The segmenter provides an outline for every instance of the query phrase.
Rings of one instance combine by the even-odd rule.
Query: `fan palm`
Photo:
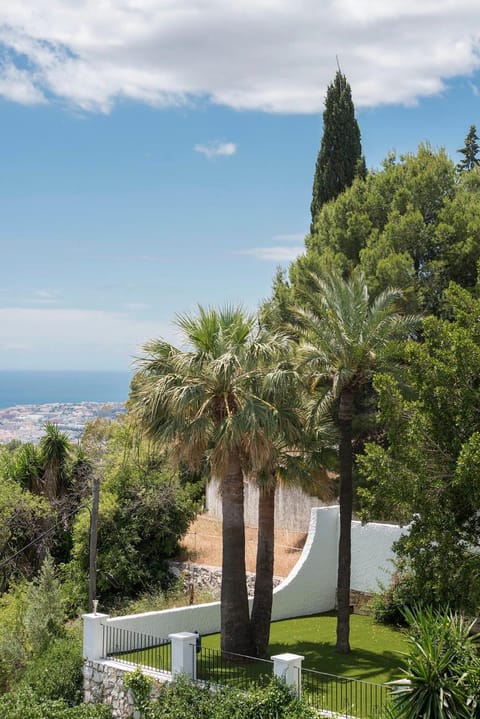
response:
[[[351,545],[351,525],[353,501],[353,473],[352,422],[355,412],[355,401],[372,378],[373,372],[394,362],[396,342],[412,333],[418,324],[418,317],[401,316],[397,308],[402,293],[395,289],[388,289],[371,301],[363,276],[355,271],[347,281],[340,275],[332,272],[322,276],[312,275],[310,289],[304,297],[304,307],[295,311],[302,330],[301,359],[313,397],[311,416],[314,423],[327,414],[332,415],[338,431],[340,527],[338,560],[337,597],[338,618],[336,650],[341,653],[350,652],[349,639]]]
[[[245,548],[243,474],[245,468],[264,468],[271,454],[271,444],[278,431],[278,413],[273,403],[261,396],[266,368],[278,361],[279,353],[289,347],[289,340],[284,336],[259,329],[254,317],[237,308],[212,309],[206,310],[200,307],[198,316],[179,316],[176,321],[190,348],[178,349],[162,339],[149,342],[144,348],[146,356],[138,361],[139,371],[132,382],[131,405],[147,432],[162,443],[178,461],[194,469],[207,459],[212,475],[221,478],[223,524],[222,535],[221,641],[223,651],[251,655],[255,652],[250,622],[245,577]],[[281,382],[281,377],[275,375],[271,380]]]

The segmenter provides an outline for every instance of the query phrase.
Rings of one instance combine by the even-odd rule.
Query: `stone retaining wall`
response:
[[[220,568],[188,562],[170,562],[170,569],[174,575],[182,578],[185,592],[188,593],[193,585],[195,590],[206,590],[212,593],[213,598],[220,599],[221,581],[222,573]],[[254,595],[255,574],[247,572],[247,589],[249,597]],[[273,577],[273,587],[278,586],[283,580],[279,577]]]
[[[140,719],[138,713],[134,709],[134,703],[131,691],[126,689],[124,685],[124,679],[126,674],[133,671],[135,667],[119,666],[115,661],[107,661],[97,662],[86,659],[83,666],[84,688],[84,703],[103,704],[111,706],[113,719],[130,719],[133,714],[134,719]],[[161,680],[158,676],[154,676],[151,695],[152,699],[157,698]],[[144,671],[145,675],[150,676],[149,671]]]

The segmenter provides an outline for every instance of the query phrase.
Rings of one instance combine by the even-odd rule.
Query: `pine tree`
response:
[[[328,201],[337,197],[343,190],[351,185],[356,176],[365,177],[366,173],[365,159],[362,155],[360,131],[358,124],[355,118],[355,112],[351,94],[351,88],[344,75],[338,70],[334,79],[327,89],[323,119],[323,134],[320,148],[317,159],[312,192],[311,213],[312,218],[310,230],[312,232],[315,219],[322,205]]]
[[[480,160],[477,156],[480,149],[479,138],[477,134],[475,125],[471,125],[468,133],[465,139],[465,146],[457,151],[464,155],[463,159],[457,164],[457,171],[462,172],[471,170],[480,164]]]

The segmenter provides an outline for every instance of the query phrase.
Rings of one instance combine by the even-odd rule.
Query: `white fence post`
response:
[[[196,681],[197,672],[196,651],[196,646],[197,634],[190,632],[180,632],[167,635],[171,642],[171,672],[173,676],[176,674],[183,674]]]
[[[103,657],[103,626],[110,615],[98,613],[90,613],[82,616],[83,622],[83,655],[84,659],[97,660]]]
[[[301,694],[301,670],[304,657],[305,656],[288,653],[277,655],[271,657],[274,663],[274,675],[282,680],[295,691],[296,696],[300,698]]]

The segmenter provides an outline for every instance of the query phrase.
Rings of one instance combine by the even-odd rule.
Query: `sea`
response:
[[[0,370],[0,409],[12,407],[19,405],[37,405],[55,403],[69,403],[92,402],[106,403],[113,402],[123,402],[127,400],[132,373],[119,371],[36,371]]]

